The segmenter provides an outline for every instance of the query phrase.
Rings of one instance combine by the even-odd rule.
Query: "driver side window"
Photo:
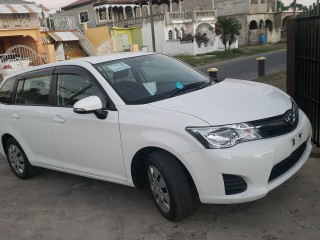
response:
[[[71,107],[78,101],[84,98],[91,96],[98,96],[102,102],[103,108],[106,108],[107,102],[105,97],[101,90],[93,84],[93,82],[89,80],[82,76],[74,74],[59,74],[57,84],[57,102],[58,106],[63,107]]]

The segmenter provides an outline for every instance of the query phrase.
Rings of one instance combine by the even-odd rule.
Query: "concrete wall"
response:
[[[117,51],[114,47],[113,39],[111,35],[108,27],[104,26],[105,27],[88,28],[84,30],[84,33],[88,39],[93,45],[97,50],[97,54],[100,55],[104,55],[113,52]]]
[[[61,17],[64,16],[74,16],[76,20],[76,26],[82,30],[84,29],[83,24],[80,23],[79,16],[79,12],[86,11],[86,10],[88,11],[89,23],[87,23],[88,28],[94,28],[96,25],[96,17],[94,9],[92,4],[87,4],[89,5],[77,7],[69,10],[62,11],[53,15],[56,17],[57,16]]]
[[[157,52],[162,53],[169,55],[179,55],[183,54],[190,55],[194,55],[203,54],[215,51],[223,51],[224,47],[220,40],[220,36],[215,36],[213,43],[208,43],[206,47],[203,43],[198,45],[196,41],[192,43],[182,43],[178,40],[167,41],[166,25],[162,22],[155,22],[155,28],[156,50]],[[144,24],[142,30],[143,41],[143,45],[146,46],[148,51],[152,51],[152,40],[150,32],[151,27],[150,24]],[[238,48],[238,42],[237,42],[230,47],[232,48]]]
[[[215,0],[215,7],[217,11],[218,16],[228,16],[233,15],[246,14],[248,11],[248,1],[246,0]]]
[[[280,41],[281,37],[281,29],[279,28],[274,28],[272,29],[274,30],[270,31],[266,29],[266,38],[268,43],[275,43]]]
[[[15,45],[26,45],[30,47],[34,50],[39,53],[44,53],[44,51],[41,40],[40,30],[38,29],[21,29],[17,30],[4,30],[0,31],[0,37],[3,41],[6,49]]]
[[[166,39],[166,27],[165,22],[155,22],[154,25],[155,31],[156,47],[156,51],[161,53],[164,52],[165,45]],[[151,24],[149,23],[145,24],[144,24],[141,30],[143,41],[143,46],[146,46],[148,50],[148,51],[152,51],[152,45],[151,28]]]
[[[213,8],[213,0],[184,0],[182,9],[190,10],[194,9],[205,10],[212,10]]]

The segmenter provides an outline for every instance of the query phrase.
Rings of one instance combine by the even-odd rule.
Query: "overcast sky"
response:
[[[47,0],[35,0],[36,3],[41,3],[45,6],[51,10],[56,10],[61,8],[61,7],[69,4],[76,1],[77,0],[51,0],[50,2]],[[312,5],[317,0],[297,0],[297,3],[299,3],[303,4],[307,6]],[[285,5],[289,5],[294,0],[282,0],[282,1],[284,4]]]

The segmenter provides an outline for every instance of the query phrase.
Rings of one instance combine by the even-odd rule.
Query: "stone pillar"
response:
[[[47,56],[47,59],[48,63],[52,63],[56,62],[56,56],[55,52],[54,45],[50,44],[51,45],[44,45],[44,49]]]
[[[169,0],[170,7],[169,5],[170,10],[168,11],[172,12],[173,11],[172,0]]]
[[[34,37],[36,44],[37,51],[39,54],[43,54],[44,52],[43,43],[42,45],[41,36],[40,30],[36,30],[36,34],[37,36],[36,40]]]

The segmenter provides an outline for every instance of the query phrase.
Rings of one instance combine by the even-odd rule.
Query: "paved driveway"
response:
[[[273,239],[297,239],[319,240],[320,234],[320,159],[311,158],[302,169],[294,177],[262,199],[250,203],[234,205],[200,205],[192,216],[178,223],[168,222],[158,212],[147,189],[137,190],[132,188],[48,170],[44,170],[31,180],[19,180],[12,173],[4,158],[0,157],[0,240],[39,239],[97,240],[108,239],[143,239],[147,240],[158,239],[179,239],[183,240],[194,239],[265,239],[269,240]]]

